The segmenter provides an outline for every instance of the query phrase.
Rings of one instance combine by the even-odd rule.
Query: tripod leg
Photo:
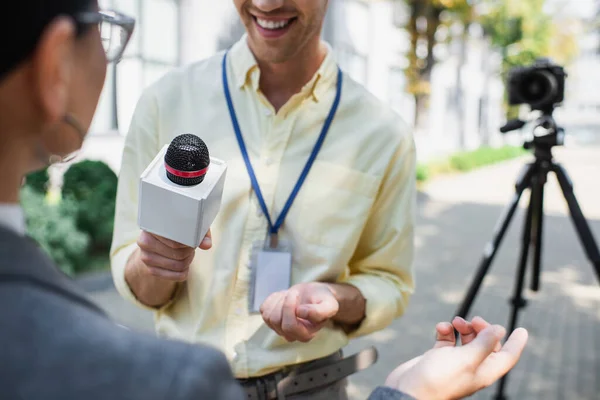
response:
[[[536,177],[535,176],[536,181],[532,186],[531,199],[534,209],[532,227],[532,243],[534,247],[534,254],[531,286],[530,287],[532,291],[537,292],[539,289],[540,283],[541,265],[543,226],[544,213],[543,209],[544,199],[544,186],[547,181],[547,165],[540,166],[540,168]]]
[[[599,283],[600,283],[600,252],[590,228],[583,214],[573,191],[573,185],[565,169],[559,164],[554,164],[552,168],[556,174],[564,196],[568,205],[571,217],[577,232],[588,258],[591,262],[596,272]]]
[[[529,164],[524,167],[518,180],[515,186],[516,190],[514,196],[498,221],[491,241],[486,245],[483,257],[478,267],[475,275],[470,285],[467,293],[463,301],[455,315],[466,318],[482,283],[485,277],[509,226],[511,221],[518,206],[523,191],[528,187],[535,168],[535,164]],[[457,337],[459,332],[454,332]]]
[[[532,192],[524,224],[521,250],[519,266],[513,291],[513,296],[510,301],[512,305],[508,331],[507,329],[507,334],[512,333],[516,326],[519,310],[526,305],[526,301],[522,296],[524,285],[525,277],[530,245],[532,244],[532,227],[535,215],[539,211],[535,199],[540,196],[541,184],[538,178],[539,176],[533,177],[531,190]],[[508,373],[499,381],[498,390],[496,396],[496,400],[505,400],[504,391],[508,377]]]

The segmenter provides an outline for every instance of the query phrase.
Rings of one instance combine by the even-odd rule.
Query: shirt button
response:
[[[273,163],[273,159],[269,157],[265,159],[265,163],[268,167],[269,166]]]
[[[264,113],[266,117],[267,116],[268,117],[272,115],[272,111],[268,109],[265,109]]]

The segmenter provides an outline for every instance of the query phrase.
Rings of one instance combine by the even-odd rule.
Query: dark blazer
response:
[[[151,335],[131,331],[112,322],[101,309],[91,302],[69,278],[56,268],[43,251],[32,241],[14,234],[0,227],[0,398],[9,400],[132,400],[177,399],[196,400],[242,400],[245,396],[233,376],[227,361],[222,353],[210,347],[157,338]],[[370,400],[397,400],[409,398],[394,390],[379,388],[369,396]]]
[[[116,325],[94,304],[83,295],[74,283],[55,267],[46,255],[31,241],[0,227],[0,399],[44,400],[173,399],[243,399],[243,394],[232,374],[227,361],[222,353],[212,348],[160,339],[148,334],[137,333]]]

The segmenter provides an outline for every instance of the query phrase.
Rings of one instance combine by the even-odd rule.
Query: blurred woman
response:
[[[232,376],[227,361],[221,353],[208,348],[161,340],[150,336],[136,334],[113,323],[62,274],[33,242],[27,239],[23,214],[18,203],[22,178],[29,173],[66,158],[81,147],[92,120],[103,87],[108,62],[116,62],[121,56],[133,32],[134,20],[118,13],[98,11],[97,0],[17,0],[3,3],[4,22],[0,25],[3,41],[0,68],[0,239],[0,359],[0,397],[7,399],[50,400],[91,399],[242,399],[242,393]]]

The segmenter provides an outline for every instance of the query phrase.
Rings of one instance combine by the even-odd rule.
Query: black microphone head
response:
[[[166,152],[164,159],[168,179],[174,183],[184,186],[193,186],[202,182],[208,170],[210,163],[210,157],[208,149],[203,140],[192,134],[182,134],[173,139]]]

